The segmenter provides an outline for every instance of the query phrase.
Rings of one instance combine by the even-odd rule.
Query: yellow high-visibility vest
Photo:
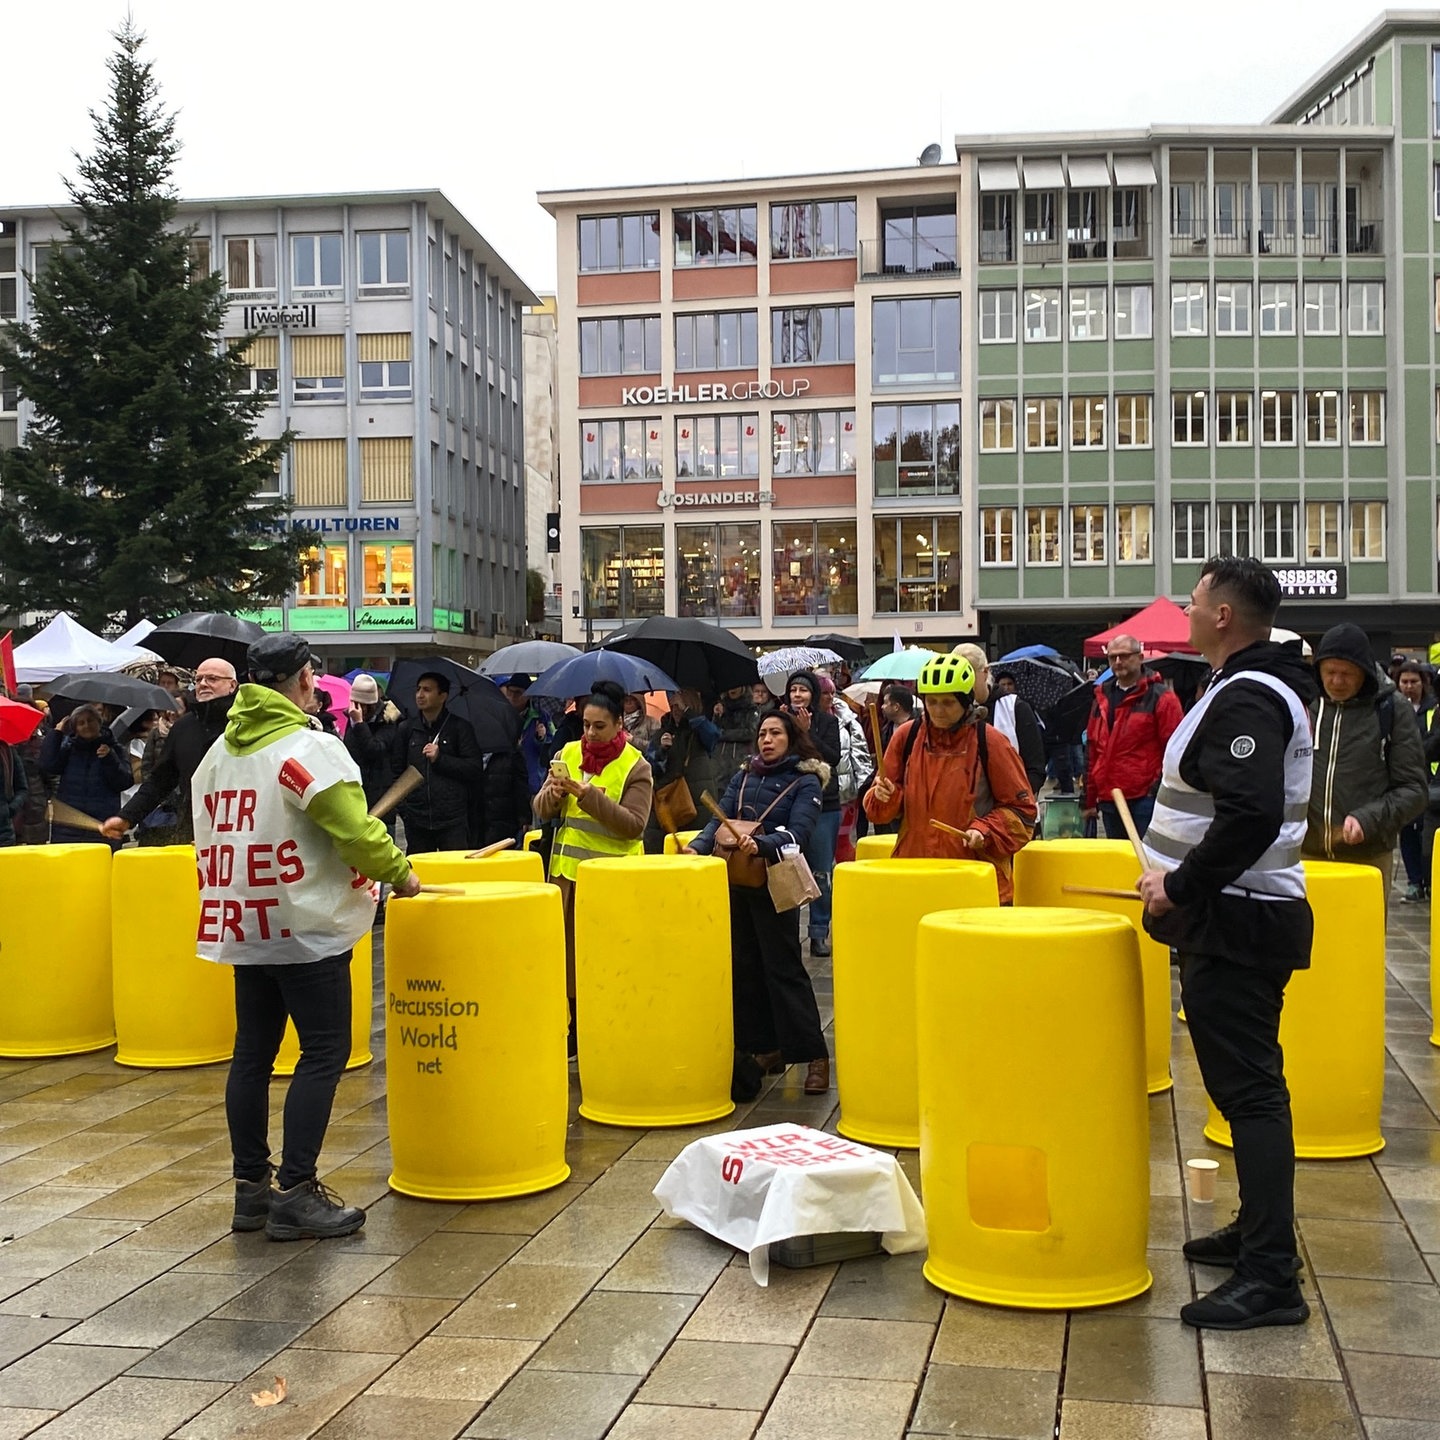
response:
[[[617,836],[581,809],[577,797],[567,796],[551,852],[550,875],[552,879],[562,877],[575,881],[579,864],[584,860],[643,854],[643,838],[627,839]],[[582,770],[582,743],[575,741],[566,745],[557,757],[565,764],[572,778],[583,784],[586,780],[604,790],[610,799],[619,804],[631,769],[643,758],[637,748],[629,744],[596,776],[586,776]]]

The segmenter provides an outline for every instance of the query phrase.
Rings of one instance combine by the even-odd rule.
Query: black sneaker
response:
[[[316,1179],[309,1179],[287,1190],[276,1189],[272,1197],[265,1228],[268,1239],[282,1241],[310,1238],[319,1239],[347,1236],[357,1231],[366,1223],[366,1212],[361,1208],[345,1206],[339,1198]]]
[[[257,1231],[265,1227],[271,1208],[272,1187],[269,1175],[261,1181],[235,1180],[235,1202],[231,1225],[232,1231]]]
[[[822,937],[818,938],[812,937],[809,946],[810,955],[814,958],[828,958],[833,954],[829,937]]]
[[[1275,1287],[1260,1281],[1233,1275],[1208,1294],[1183,1306],[1180,1311],[1181,1320],[1192,1327],[1225,1330],[1238,1330],[1268,1326],[1301,1324],[1308,1318],[1310,1312],[1296,1281],[1285,1287]]]
[[[1193,1238],[1183,1243],[1182,1252],[1187,1260],[1210,1265],[1234,1267],[1240,1256],[1240,1227],[1238,1221],[1234,1221],[1211,1234]]]

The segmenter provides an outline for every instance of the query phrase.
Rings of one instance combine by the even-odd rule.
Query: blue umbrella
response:
[[[528,695],[566,700],[591,693],[596,682],[602,680],[616,682],[628,694],[656,691],[675,691],[681,688],[668,674],[648,661],[617,651],[597,649],[561,661],[543,672],[527,690]]]
[[[1052,647],[1042,644],[1033,644],[1018,648],[1001,657],[999,663],[1015,660],[1037,658],[1046,658],[1055,659],[1060,658],[1060,653]]]

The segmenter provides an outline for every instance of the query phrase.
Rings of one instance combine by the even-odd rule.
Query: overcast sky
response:
[[[185,145],[177,181],[187,198],[440,187],[536,290],[554,286],[553,224],[534,198],[543,189],[880,167],[912,163],[930,141],[952,148],[956,133],[1259,122],[1380,13],[1373,5],[1316,0],[1302,7],[1265,0],[1054,3],[1038,0],[966,5],[947,0],[670,4],[633,0],[605,4],[365,0],[316,7],[280,0],[209,6],[192,0],[134,0],[134,13]],[[0,34],[7,58],[0,93],[0,206],[60,200],[75,150],[92,148],[88,109],[104,104],[106,59],[125,8],[112,0],[66,0],[66,4],[6,3]]]

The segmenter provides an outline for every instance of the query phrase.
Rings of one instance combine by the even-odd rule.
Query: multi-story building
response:
[[[959,137],[954,162],[894,170],[542,194],[558,225],[563,588],[575,596],[565,638],[659,611],[713,617],[758,643],[794,640],[811,628],[933,643],[978,633],[1001,645],[1046,638],[1065,647],[1161,594],[1184,600],[1211,552],[1253,553],[1280,574],[1290,624],[1312,633],[1345,616],[1367,627],[1381,644],[1427,642],[1440,628],[1437,610],[1437,333],[1440,321],[1440,13],[1384,15],[1268,121],[1253,126]]]
[[[539,305],[527,309],[523,318],[525,427],[525,458],[527,481],[527,548],[529,568],[539,573],[546,583],[542,623],[530,626],[535,633],[559,638],[561,621],[558,527],[554,527],[554,518],[559,512],[559,465],[556,397],[558,346],[554,295],[542,295]]]
[[[248,351],[250,386],[270,397],[257,431],[267,439],[292,428],[297,437],[275,479],[275,493],[293,502],[293,525],[314,533],[306,574],[292,595],[253,616],[268,629],[303,632],[332,663],[374,663],[396,653],[479,654],[524,633],[526,565],[522,310],[537,298],[479,233],[439,191],[184,201],[177,223],[192,228],[195,259],[222,271],[231,295],[224,333],[235,338],[259,331]],[[27,273],[34,273],[63,233],[54,208],[0,211],[0,317],[28,317]],[[23,438],[27,407],[0,378],[0,446]]]

